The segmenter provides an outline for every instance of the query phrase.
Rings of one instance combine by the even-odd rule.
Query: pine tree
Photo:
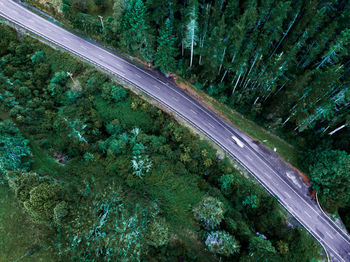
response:
[[[176,38],[173,33],[173,27],[170,19],[167,19],[164,24],[161,28],[159,34],[158,41],[158,47],[157,52],[155,58],[155,66],[160,67],[162,71],[167,72],[175,72],[176,68],[176,60],[175,58],[177,54],[176,45],[175,47],[176,42]]]
[[[150,26],[147,21],[147,10],[142,0],[132,0],[127,4],[126,9],[122,23],[122,38],[121,45],[129,49],[136,54],[139,55],[147,61],[151,61],[153,56],[153,37]]]

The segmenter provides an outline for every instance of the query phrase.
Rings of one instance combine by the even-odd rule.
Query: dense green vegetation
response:
[[[350,31],[348,22],[350,18],[350,6],[346,0],[322,1],[318,0],[306,1],[262,1],[252,0],[232,1],[191,0],[187,1],[134,0],[126,2],[121,0],[101,1],[95,6],[113,5],[113,14],[104,18],[104,28],[96,14],[84,7],[85,0],[62,0],[63,18],[74,26],[87,34],[125,51],[149,63],[151,62],[164,73],[175,73],[187,79],[210,95],[275,133],[295,146],[301,154],[300,159],[309,158],[312,152],[319,151],[318,144],[327,145],[325,149],[339,155],[346,154],[340,164],[348,168],[350,148],[349,116],[350,94],[349,81],[350,77],[349,68]],[[299,165],[310,174],[311,183],[321,196],[323,204],[328,198],[337,203],[332,209],[330,205],[324,206],[331,212],[350,207],[348,190],[341,189],[332,193],[327,192],[342,180],[349,187],[349,179],[341,174],[330,173],[326,181],[318,178],[311,161],[307,167],[301,160]],[[337,169],[337,162],[332,160],[330,169]]]
[[[39,261],[40,256],[48,261],[218,261],[309,261],[320,257],[320,248],[316,241],[283,212],[275,199],[259,186],[234,169],[227,158],[219,160],[217,153],[207,142],[201,140],[186,128],[181,126],[160,110],[137,97],[91,67],[78,62],[68,55],[53,50],[23,35],[19,37],[15,31],[1,25],[0,89],[1,113],[11,119],[0,119],[0,140],[1,152],[14,156],[1,160],[2,165],[1,208],[16,219],[10,220],[0,216],[0,229],[6,232],[5,240],[0,242],[0,250],[7,250],[0,258],[6,261],[14,261],[25,257],[29,260]],[[71,72],[75,78],[75,84],[68,78],[67,71]],[[23,246],[12,249],[8,246]]]

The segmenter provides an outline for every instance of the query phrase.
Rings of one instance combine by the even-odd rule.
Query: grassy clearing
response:
[[[206,94],[204,91],[198,89],[192,85],[182,79],[178,79],[178,83],[183,86],[185,85],[187,89],[190,89],[190,93],[194,93],[199,96],[203,103],[205,104],[232,124],[243,132],[244,132],[254,139],[262,143],[269,148],[273,150],[275,147],[277,150],[277,152],[281,158],[297,168],[299,167],[298,162],[298,156],[300,153],[296,148],[274,134],[263,128],[257,124],[250,120],[249,120],[239,113],[233,110],[227,106],[219,102],[215,99]]]

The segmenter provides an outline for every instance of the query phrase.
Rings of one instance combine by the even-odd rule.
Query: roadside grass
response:
[[[208,107],[221,116],[227,121],[236,127],[243,132],[247,134],[252,138],[260,142],[272,150],[276,149],[276,153],[284,160],[289,163],[293,166],[299,169],[300,167],[298,163],[298,156],[301,152],[297,150],[294,146],[288,143],[276,135],[265,129],[254,122],[248,119],[241,114],[235,111],[222,103],[211,97],[203,91],[198,89],[194,86],[185,80],[178,77],[177,82],[180,86],[185,86],[186,89],[190,89],[191,90],[186,92],[190,94],[190,95],[199,97],[200,102]]]

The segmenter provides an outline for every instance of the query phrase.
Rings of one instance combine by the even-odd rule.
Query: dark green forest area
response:
[[[186,1],[140,0],[104,0],[94,1],[72,0],[62,0],[61,12],[56,15],[84,33],[151,64],[166,74],[172,73],[180,76],[223,103],[243,114],[290,143],[300,152],[299,168],[310,176],[312,186],[318,193],[320,201],[326,210],[332,213],[339,212],[346,225],[350,229],[350,134],[349,129],[350,81],[350,5],[347,0],[336,0],[326,1],[314,0],[302,1],[268,0],[264,1],[250,0],[190,0]],[[113,4],[113,12],[109,15],[105,12]]]
[[[24,258],[28,261],[245,261],[312,261],[321,257],[321,249],[317,242],[293,219],[288,216],[275,199],[260,186],[233,167],[228,158],[220,159],[212,146],[179,124],[168,115],[112,81],[109,77],[63,53],[42,44],[0,23],[0,228],[0,261],[18,261]],[[71,80],[67,72],[73,73],[75,83]]]

